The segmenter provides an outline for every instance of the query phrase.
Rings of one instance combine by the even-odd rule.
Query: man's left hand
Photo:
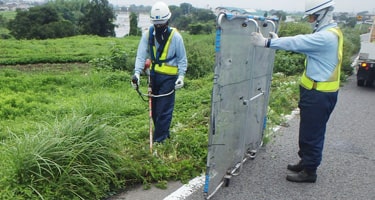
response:
[[[180,76],[182,75],[178,76],[178,77],[175,83],[175,89],[179,89],[183,87],[184,85],[184,76]]]
[[[263,37],[263,35],[261,33],[257,32],[252,32],[250,38],[250,43],[254,45],[255,46],[266,47],[267,43],[267,39]]]

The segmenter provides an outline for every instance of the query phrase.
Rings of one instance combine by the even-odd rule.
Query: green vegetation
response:
[[[123,39],[110,37],[88,36],[75,36],[61,39],[39,40],[2,40],[0,47],[1,51],[0,60],[0,65],[14,65],[19,64],[42,63],[65,63],[80,62],[84,63],[89,61],[94,58],[98,58],[109,54],[108,50],[114,47],[125,49],[125,48],[129,51],[124,53],[134,57],[138,42],[138,40],[133,37],[128,37]]]
[[[149,184],[158,183],[161,188],[166,180],[179,180],[184,182],[204,172],[206,154],[212,80],[211,76],[194,80],[187,80],[184,89],[177,91],[176,108],[172,128],[171,139],[165,143],[154,147],[155,155],[150,155],[148,147],[148,119],[147,102],[142,101],[129,84],[130,74],[122,71],[98,71],[87,66],[46,64],[41,67],[21,66],[1,69],[0,74],[1,93],[4,97],[0,102],[0,132],[1,143],[0,185],[2,199],[29,199],[40,198],[49,199],[58,196],[64,199],[99,199],[121,188],[142,182],[147,188]],[[279,105],[271,105],[273,114],[269,121],[279,122],[283,120],[278,112],[288,113],[290,108],[295,107],[296,102],[291,101],[297,93],[296,89],[283,89],[282,98],[287,99],[289,108],[280,111]],[[279,74],[273,88],[289,88],[290,84],[297,86],[296,82],[292,83],[288,77]],[[141,88],[146,89],[144,81]],[[276,95],[270,99],[278,99]]]
[[[5,96],[0,102],[1,136],[1,175],[0,186],[2,199],[35,198],[42,195],[44,199],[52,199],[57,196],[67,199],[75,199],[80,196],[86,199],[97,199],[116,189],[138,183],[148,184],[168,180],[178,180],[185,181],[202,173],[206,151],[207,137],[207,124],[210,99],[210,78],[186,82],[186,90],[177,93],[176,111],[171,139],[164,144],[155,147],[156,155],[150,155],[148,147],[148,123],[147,102],[143,102],[129,84],[130,74],[119,71],[111,72],[91,70],[86,67],[71,65],[67,66],[53,65],[46,65],[41,68],[26,69],[22,68],[18,70],[7,68],[1,70],[1,94]]]
[[[142,35],[142,31],[141,28],[138,27],[138,17],[136,13],[135,12],[131,12],[129,18],[130,19],[129,24],[129,31],[128,35],[131,36],[140,36]]]
[[[139,37],[133,36],[122,38],[91,36],[75,36],[61,39],[37,40],[3,40],[0,44],[1,53],[0,56],[0,65],[13,65],[22,64],[45,63],[72,63],[77,62],[84,63],[89,62],[94,66],[98,68],[105,68],[122,69],[131,72],[134,67],[136,53],[139,40]],[[214,60],[214,35],[189,35],[183,33],[185,43],[189,62],[189,78],[196,78],[203,77],[213,72]]]
[[[15,12],[0,12],[0,38],[8,39],[13,37],[19,39],[41,39],[60,38],[78,35],[96,35],[104,37],[115,35],[114,30],[115,26],[114,22],[116,17],[115,12],[107,0],[52,0],[47,3],[42,5],[33,7],[28,10],[18,10]],[[187,3],[183,3],[178,6],[170,6],[170,9],[173,14],[169,24],[180,30],[189,32],[191,34],[210,34],[214,31],[215,25],[214,21],[216,17],[212,10],[197,8]],[[142,33],[137,26],[137,14],[140,12],[149,12],[152,7],[148,7],[131,5],[129,8],[123,7],[117,8],[119,11],[124,10],[130,11],[130,30],[129,35],[139,35]]]
[[[13,37],[19,39],[37,39],[60,38],[83,34],[92,35],[96,35],[104,37],[111,36],[115,36],[114,30],[115,26],[113,23],[115,19],[115,14],[112,8],[109,4],[107,0],[69,0],[63,1],[55,0],[39,6],[32,7],[27,10],[17,10],[14,18],[8,14],[6,23],[9,30],[9,35],[2,35],[2,38],[8,38]]]
[[[15,12],[5,11],[0,11],[0,39],[5,39],[10,38],[9,33],[9,31],[6,26],[9,20],[14,18],[15,16]]]
[[[214,66],[214,35],[192,35],[182,32],[188,54],[189,66],[185,87],[177,92],[175,110],[171,132],[171,138],[163,144],[154,146],[154,154],[150,154],[148,144],[148,106],[131,87],[130,83],[139,36],[130,36],[123,38],[88,36],[76,36],[59,39],[35,40],[1,40],[0,47],[0,121],[0,199],[53,199],[57,197],[61,199],[102,199],[120,190],[135,184],[143,184],[146,189],[152,184],[164,189],[168,180],[175,180],[185,182],[194,177],[202,174],[205,170],[212,83],[212,74]],[[304,56],[284,51],[277,51],[268,112],[267,131],[264,139],[265,143],[273,138],[272,127],[284,122],[284,117],[297,107],[298,97],[298,78],[303,69]],[[343,28],[345,39],[344,67],[350,67],[350,58],[359,49],[359,31],[348,28]],[[306,24],[296,24],[281,24],[280,36],[294,35],[311,31]],[[146,91],[145,76],[141,82],[141,90]],[[348,70],[343,77],[350,74]]]
[[[1,12],[1,16],[2,16],[7,20],[14,19],[16,15],[16,12],[12,11],[1,11],[0,14]]]

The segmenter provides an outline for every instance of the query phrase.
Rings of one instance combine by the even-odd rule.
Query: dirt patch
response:
[[[0,69],[6,69],[4,68],[14,69],[22,71],[70,71],[78,69],[83,70],[88,70],[90,67],[90,65],[86,63],[37,63],[39,64],[35,64],[15,65],[0,65]]]

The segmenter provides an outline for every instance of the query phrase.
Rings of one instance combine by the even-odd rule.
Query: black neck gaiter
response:
[[[169,26],[165,25],[160,27],[154,26],[155,30],[155,37],[158,43],[161,44],[165,44],[166,40],[167,40],[169,35],[168,31],[168,27]]]

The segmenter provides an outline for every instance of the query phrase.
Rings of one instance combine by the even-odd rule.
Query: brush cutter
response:
[[[152,94],[152,86],[150,72],[151,61],[150,59],[146,59],[144,69],[143,68],[144,73],[148,76],[148,87],[147,94],[143,93],[139,90],[138,79],[136,76],[133,76],[132,79],[132,83],[136,85],[136,90],[139,95],[142,99],[142,100],[146,101],[148,100],[144,99],[144,96],[148,97],[149,111],[149,134],[150,146],[150,150],[151,154],[153,152],[152,147],[153,149],[153,132],[152,107],[152,98],[164,97],[165,96],[171,95],[174,91],[174,89],[171,91],[165,94],[156,95]]]

